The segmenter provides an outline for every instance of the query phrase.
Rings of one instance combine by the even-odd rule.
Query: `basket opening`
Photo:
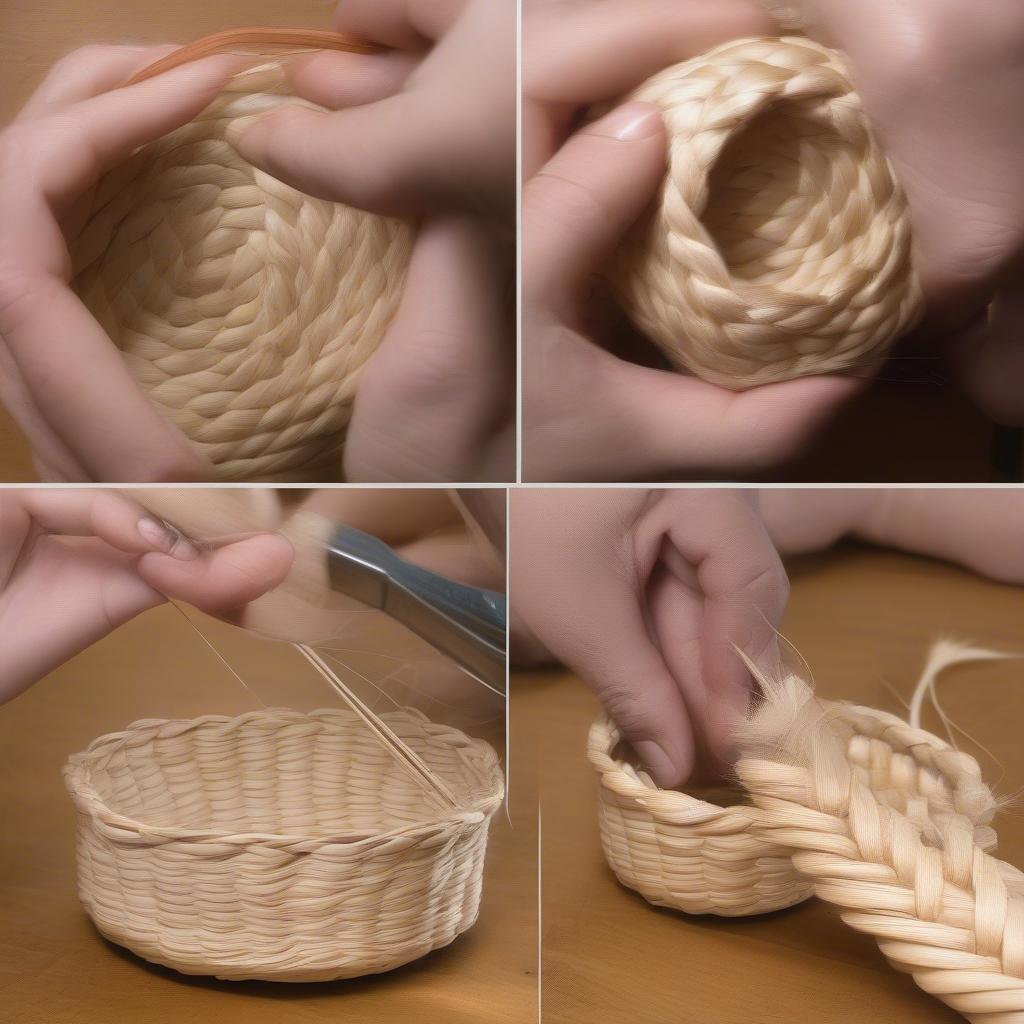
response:
[[[832,170],[848,145],[822,110],[820,101],[806,99],[775,102],[755,116],[727,140],[708,176],[708,200],[701,219],[734,279],[751,284],[777,287],[788,281],[806,259],[807,239],[817,241],[824,234],[833,210],[842,208],[851,183]]]
[[[673,790],[710,804],[724,808],[742,805],[749,805],[751,801],[749,794],[741,784],[728,781],[722,781],[715,783],[690,782]],[[630,745],[621,738],[611,751],[611,757],[615,760],[631,765],[637,772],[646,774],[646,770],[640,763]]]
[[[139,743],[126,743],[91,769],[91,782],[106,805],[122,815],[156,826],[229,833],[268,833],[315,837],[362,837],[441,818],[440,806],[352,712],[334,710],[305,716],[295,713],[284,725],[279,718],[257,714],[229,722],[208,722],[184,733]],[[500,770],[490,747],[459,745],[455,730],[435,728],[420,715],[402,711],[383,715],[393,730],[437,773],[467,808],[493,797]]]

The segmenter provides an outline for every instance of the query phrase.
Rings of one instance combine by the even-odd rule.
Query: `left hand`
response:
[[[66,240],[81,228],[81,199],[102,174],[127,158],[134,150],[188,122],[215,98],[240,62],[230,55],[211,56],[126,88],[120,83],[173,48],[91,47],[75,51],[56,65],[13,122],[0,133],[0,397],[31,443],[38,473],[45,480],[82,481],[143,481],[211,479],[214,470],[175,426],[161,416],[132,377],[117,348],[70,288],[71,263]]]
[[[249,603],[277,586],[286,576],[295,555],[289,542],[278,535],[260,534],[203,553],[124,495],[101,489],[10,489],[0,492],[0,703],[13,697],[54,668],[138,614],[171,598],[183,600],[210,614],[233,619]]]

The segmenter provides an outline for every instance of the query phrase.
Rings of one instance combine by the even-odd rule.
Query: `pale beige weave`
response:
[[[503,798],[503,776],[493,748],[407,708],[379,716],[459,800],[455,809],[424,788],[352,710],[320,710],[311,713],[274,709],[236,717],[209,716],[187,721],[141,721],[97,740],[67,762],[65,779],[78,811],[78,865],[80,898],[101,933],[145,958],[183,972],[233,980],[324,981],[387,971],[445,945],[472,925],[477,917],[489,821]]]
[[[911,973],[922,988],[979,1024],[1024,1024],[1024,873],[991,855],[997,838],[991,823],[998,805],[975,759],[928,732],[880,710],[815,699],[809,686],[794,676],[775,681],[757,676],[763,698],[737,733],[739,789],[732,806],[718,806],[694,794],[660,790],[622,755],[619,732],[603,717],[591,729],[587,755],[600,778],[599,819],[604,855],[620,881],[654,903],[686,911],[731,916],[756,914],[796,904],[813,894],[840,907],[844,923],[872,935],[894,968]]]
[[[645,772],[620,756],[620,732],[607,716],[594,722],[588,739],[588,757],[600,780],[598,814],[602,846],[607,861],[622,884],[641,893],[650,903],[698,915],[743,916],[778,910],[810,897],[813,888],[793,866],[787,849],[767,843],[754,827],[761,813],[737,792],[733,804],[725,806],[695,794],[659,789]]]
[[[103,178],[90,198],[86,227],[71,243],[75,290],[121,351],[131,371],[159,410],[178,426],[214,464],[219,479],[339,480],[343,442],[362,368],[378,346],[396,310],[409,261],[413,236],[412,225],[307,196],[246,163],[224,136],[233,120],[296,101],[273,66],[242,73],[196,120],[149,145]]]
[[[991,854],[997,836],[988,824],[997,806],[974,759],[924,731],[860,708],[852,720],[827,703],[816,700],[807,684],[792,676],[779,682],[761,681],[765,700],[740,735],[739,778],[763,813],[759,828],[765,842],[790,846],[794,865],[811,882],[820,898],[841,907],[843,922],[873,936],[893,968],[911,974],[919,986],[978,1024],[1022,1024],[1024,1020],[1024,874]]]
[[[623,884],[641,893],[649,902],[695,914],[746,916],[789,907],[811,896],[815,888],[793,862],[784,831],[776,832],[777,821],[740,787],[705,794],[662,789],[625,757],[618,728],[605,716],[593,723],[588,740],[588,759],[600,778],[598,814],[603,849],[608,863]],[[896,716],[869,708],[828,703],[829,719],[843,732],[848,768],[886,799],[914,805],[922,814],[945,813],[954,806],[974,824],[974,841],[986,850],[995,844],[995,834],[988,826],[996,805],[975,761],[924,730],[913,729]]]
[[[911,235],[905,199],[854,92],[840,55],[804,37],[735,40],[655,75],[628,97],[655,104],[662,110],[669,137],[667,176],[654,205],[615,256],[608,275],[627,315],[680,368],[725,387],[739,389],[811,374],[872,371],[898,336],[913,326],[922,309],[920,288],[911,264]]]

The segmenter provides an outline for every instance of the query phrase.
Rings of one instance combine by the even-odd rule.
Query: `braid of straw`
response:
[[[757,822],[765,842],[790,847],[795,867],[813,883],[816,895],[842,908],[841,918],[851,927],[872,935],[894,968],[912,974],[920,987],[976,1023],[1005,1024],[1024,1022],[1024,875],[989,854],[996,837],[987,824],[996,808],[975,761],[926,733],[895,720],[858,736],[853,757],[843,747],[850,730],[832,705],[817,701],[804,683],[791,676],[779,684],[761,680],[765,701],[740,733],[739,777],[764,815]]]
[[[630,96],[661,108],[669,135],[668,172],[653,211],[639,224],[615,258],[608,274],[627,315],[677,366],[714,383],[736,389],[812,374],[848,371],[877,364],[892,342],[914,324],[923,303],[911,262],[911,236],[905,198],[871,130],[839,54],[803,37],[735,40],[657,74]]]
[[[775,820],[741,791],[713,794],[734,801],[726,807],[684,792],[659,789],[648,776],[619,755],[620,732],[606,716],[593,723],[588,740],[588,758],[599,777],[599,823],[605,856],[620,881],[653,903],[693,913],[743,917],[779,909],[801,902],[813,893],[813,884],[794,866],[788,842],[773,831]],[[995,833],[989,826],[996,805],[975,761],[929,733],[912,728],[894,715],[868,708],[836,704],[829,706],[834,728],[840,730],[848,767],[895,808],[923,820],[955,816],[970,824],[973,842],[985,850],[994,846]]]
[[[298,102],[263,67],[239,75],[228,89],[192,122],[149,145],[102,179],[93,194],[86,227],[71,244],[75,290],[121,351],[131,371],[160,411],[178,426],[215,465],[219,479],[309,479],[315,471],[336,478],[340,472],[342,446],[362,368],[378,346],[397,308],[414,239],[412,225],[305,195],[246,163],[224,135],[235,118]]]

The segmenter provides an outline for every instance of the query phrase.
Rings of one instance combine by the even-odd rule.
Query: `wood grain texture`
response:
[[[535,802],[527,795],[513,794],[510,820],[501,809],[492,823],[480,917],[474,927],[447,947],[389,974],[346,982],[300,985],[225,982],[189,977],[149,964],[101,938],[78,902],[75,877],[74,810],[60,777],[65,758],[97,736],[144,717],[189,717],[206,713],[237,714],[265,705],[301,708],[340,706],[340,701],[294,650],[191,613],[251,690],[244,689],[170,605],[143,614],[0,710],[0,965],[0,1020],[29,1024],[201,1024],[335,1024],[340,1020],[386,1023],[406,1019],[429,1024],[521,1024],[535,1020],[537,943]],[[503,749],[503,721],[469,730]]]
[[[530,735],[542,765],[543,990],[545,1024],[630,1024],[634,1021],[672,1021],[678,1024],[858,1024],[896,1020],[903,1024],[955,1024],[961,1017],[919,991],[910,978],[890,970],[872,940],[843,926],[834,910],[816,900],[784,912],[746,919],[695,918],[653,907],[615,881],[600,852],[596,813],[596,781],[585,759],[585,739],[598,703],[578,681],[562,672],[514,675],[513,733]],[[937,636],[955,636],[1008,651],[1024,650],[1020,624],[1024,595],[1019,589],[991,583],[948,565],[851,545],[791,565],[793,592],[783,632],[812,668],[819,692],[902,714],[895,691],[908,700],[930,643]],[[961,746],[977,757],[999,796],[1013,796],[1024,784],[1024,751],[1020,743],[1024,706],[1020,663],[1004,661],[955,667],[941,680],[941,700],[953,720],[992,753],[958,736]],[[999,855],[1018,865],[1024,864],[1024,821],[1012,805],[998,817]],[[936,716],[928,714],[924,725],[939,730]]]

